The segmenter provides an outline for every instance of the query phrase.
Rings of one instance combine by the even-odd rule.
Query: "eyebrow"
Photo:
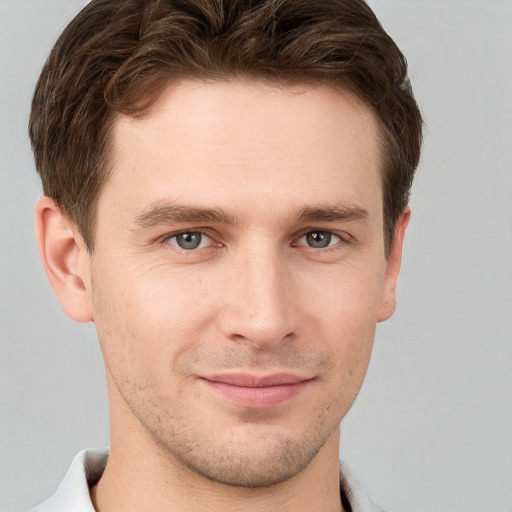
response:
[[[134,223],[136,227],[147,229],[161,224],[186,223],[192,224],[201,223],[209,223],[233,225],[237,223],[237,217],[219,208],[202,208],[165,202],[152,203],[141,213],[136,217]],[[345,222],[363,220],[367,220],[370,216],[365,209],[357,206],[340,206],[322,205],[320,206],[307,206],[298,211],[296,218],[298,223],[317,222],[332,222],[341,221]]]
[[[159,202],[150,205],[140,214],[135,219],[135,225],[142,228],[150,228],[157,225],[179,223],[207,223],[234,224],[236,220],[234,216],[229,214],[221,209],[202,208]]]
[[[298,219],[299,222],[322,222],[351,221],[368,220],[369,216],[368,211],[358,206],[330,206],[313,207],[305,207],[299,212]]]

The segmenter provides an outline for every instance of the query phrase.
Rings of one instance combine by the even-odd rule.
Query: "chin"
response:
[[[299,440],[294,440],[283,435],[272,434],[268,432],[252,437],[247,435],[243,441],[233,436],[232,442],[211,444],[202,447],[196,440],[193,447],[189,445],[189,450],[172,453],[172,458],[180,463],[195,473],[213,482],[234,487],[243,487],[247,488],[268,487],[282,483],[301,473],[311,463],[326,441],[313,438]]]

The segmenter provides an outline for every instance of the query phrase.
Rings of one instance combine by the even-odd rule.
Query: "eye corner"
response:
[[[353,237],[349,234],[345,232],[340,232],[336,230],[321,228],[308,228],[307,230],[303,230],[297,235],[292,243],[292,247],[302,247],[309,250],[316,251],[322,251],[335,250],[353,243],[354,241]]]
[[[167,234],[160,239],[161,246],[170,246],[176,250],[186,254],[187,253],[192,253],[201,250],[205,250],[210,248],[221,247],[223,244],[218,243],[211,234],[201,229],[185,229]]]

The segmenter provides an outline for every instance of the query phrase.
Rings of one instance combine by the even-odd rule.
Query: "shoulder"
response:
[[[340,490],[342,495],[342,499],[347,502],[350,512],[385,512],[383,509],[372,503],[366,491],[363,486],[350,469],[343,461],[340,461],[339,467],[340,483]]]
[[[28,512],[95,512],[90,499],[89,487],[99,480],[104,469],[108,458],[108,449],[103,448],[101,449],[94,449],[84,450],[78,453],[73,460],[69,469],[55,493],[49,498],[39,505],[29,510]]]

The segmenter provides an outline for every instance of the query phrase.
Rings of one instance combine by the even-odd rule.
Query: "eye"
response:
[[[341,238],[337,235],[329,231],[323,231],[320,230],[316,231],[310,231],[301,237],[298,242],[298,245],[303,245],[308,246],[315,249],[321,249],[329,247],[337,244],[341,242]]]
[[[168,243],[177,247],[181,249],[189,251],[206,247],[213,241],[205,234],[199,231],[189,231],[175,234],[171,236],[167,239]]]

